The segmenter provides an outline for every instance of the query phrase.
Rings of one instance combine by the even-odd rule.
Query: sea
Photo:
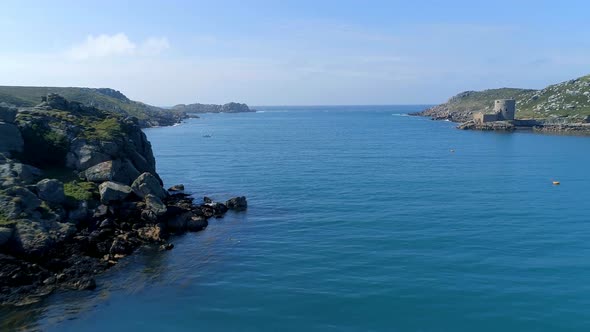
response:
[[[531,132],[504,133],[456,130],[453,123],[406,115],[424,106],[310,106],[302,107],[257,107],[257,113],[205,114],[173,127],[145,129],[157,159],[157,168],[166,185],[184,184],[199,202],[204,195],[220,202],[235,196],[247,196],[249,207],[246,212],[231,212],[221,219],[212,219],[206,230],[172,238],[175,248],[165,252],[146,247],[97,278],[98,288],[94,291],[56,293],[37,305],[1,312],[0,330],[92,331],[590,331],[590,137],[535,134]]]

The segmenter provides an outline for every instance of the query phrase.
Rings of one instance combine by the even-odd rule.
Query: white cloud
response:
[[[134,55],[147,56],[152,56],[157,55],[170,47],[167,39],[163,37],[151,37],[138,45],[130,40],[124,32],[112,35],[102,34],[97,36],[89,35],[83,43],[72,46],[67,53],[68,57],[77,60],[84,60],[92,58],[101,58],[119,56],[130,56]]]
[[[150,37],[146,41],[142,43],[138,49],[138,53],[141,55],[145,55],[149,56],[158,55],[170,47],[168,40],[164,37]]]

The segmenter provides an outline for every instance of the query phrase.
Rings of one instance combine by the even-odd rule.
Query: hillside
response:
[[[5,103],[19,107],[33,107],[41,102],[41,97],[53,93],[59,94],[69,100],[81,103],[85,105],[138,118],[141,126],[146,127],[169,125],[179,122],[185,115],[181,112],[171,110],[167,110],[128,99],[125,95],[118,91],[112,89],[104,88],[95,89],[91,88],[67,87],[31,87],[9,86],[0,86],[0,103]]]
[[[416,114],[416,115],[427,116],[437,119],[446,119],[457,122],[464,122],[472,119],[473,112],[490,112],[493,107],[493,100],[498,99],[517,99],[517,110],[516,117],[521,119],[528,118],[542,119],[565,118],[569,122],[583,122],[590,114],[590,75],[572,80],[549,86],[541,90],[506,88],[463,92],[451,98],[445,103]]]
[[[171,109],[179,111],[190,113],[236,113],[249,112],[253,112],[256,110],[251,110],[246,104],[240,103],[231,102],[222,105],[212,104],[201,104],[197,103],[193,104],[182,104],[176,105]]]

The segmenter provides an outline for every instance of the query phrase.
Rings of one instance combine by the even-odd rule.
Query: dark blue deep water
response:
[[[178,126],[146,130],[157,158],[159,172],[167,185],[182,183],[198,198],[207,195],[219,200],[242,194],[248,197],[250,210],[212,221],[206,231],[172,239],[177,248],[167,253],[145,249],[101,277],[96,292],[55,294],[42,305],[21,314],[20,319],[47,331],[490,331],[590,331],[590,137],[553,136],[528,133],[506,134],[455,130],[454,124],[401,115],[421,107],[374,107],[283,107],[261,108],[264,112],[245,114],[207,114]],[[552,179],[561,181],[561,186],[552,186]]]

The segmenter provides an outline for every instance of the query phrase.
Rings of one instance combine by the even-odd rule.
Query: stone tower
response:
[[[502,99],[500,100],[495,100],[494,108],[494,112],[498,115],[498,120],[515,120],[516,102],[514,99]]]

